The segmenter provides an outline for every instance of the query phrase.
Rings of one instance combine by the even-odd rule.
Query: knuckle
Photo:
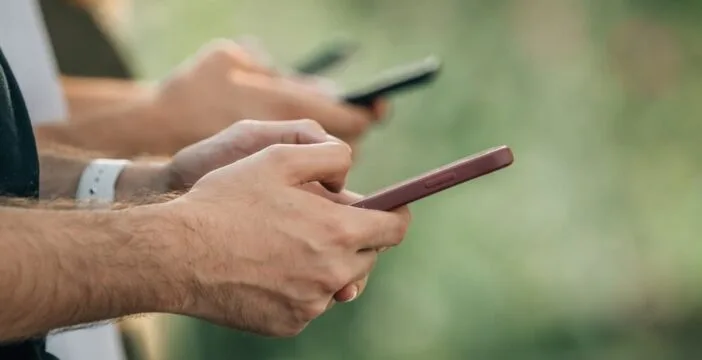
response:
[[[263,122],[259,120],[247,119],[242,119],[244,120],[237,121],[235,125],[239,128],[247,130],[257,128],[261,126]]]
[[[285,164],[290,158],[290,153],[289,151],[290,147],[283,144],[273,144],[264,149],[265,155],[267,159],[271,162],[275,164]]]
[[[289,130],[299,135],[301,134],[305,134],[309,136],[318,137],[320,141],[325,138],[327,133],[323,127],[319,123],[314,120],[308,119],[302,119],[288,122],[282,122],[287,126]]]
[[[214,53],[225,56],[226,55],[230,55],[233,50],[237,50],[241,47],[237,43],[232,40],[223,38],[217,38],[210,43]]]
[[[327,304],[321,301],[311,302],[312,303],[307,304],[299,309],[297,321],[295,323],[303,328],[309,323],[324,313],[327,307]]]
[[[218,63],[225,63],[231,60],[230,52],[226,49],[221,47],[216,47],[218,48],[214,48],[210,56],[212,60]]]
[[[352,152],[351,148],[348,144],[344,143],[333,143],[332,148],[333,154],[337,161],[339,165],[347,169],[351,167],[353,162]]]
[[[331,294],[336,292],[340,289],[344,287],[344,285],[348,283],[350,277],[346,273],[345,269],[344,269],[339,266],[334,266],[327,270],[324,275],[321,279],[320,283],[323,291],[327,294]]]
[[[304,119],[297,120],[297,123],[301,126],[307,128],[318,130],[323,130],[323,128],[321,124],[313,119],[306,118]]]
[[[403,240],[406,234],[409,224],[409,216],[398,216],[392,228],[391,238],[391,242],[396,245],[399,245]]]
[[[329,233],[332,243],[338,246],[347,247],[353,244],[358,242],[363,236],[362,232],[359,228],[348,223],[343,221],[331,221],[328,225],[328,229]]]
[[[206,51],[207,57],[216,62],[232,62],[237,60],[238,54],[240,51],[240,46],[231,40],[225,39],[216,39],[209,43],[206,47]]]
[[[274,329],[270,331],[270,335],[275,337],[284,338],[289,338],[294,337],[300,334],[306,327],[307,323],[292,322],[292,323],[286,324],[279,326]]]

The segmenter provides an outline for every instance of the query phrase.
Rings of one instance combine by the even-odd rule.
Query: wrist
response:
[[[129,274],[125,276],[130,287],[123,292],[132,296],[137,302],[128,310],[128,314],[151,312],[180,313],[188,296],[188,282],[181,266],[186,251],[183,247],[189,229],[181,212],[175,209],[171,202],[153,205],[139,206],[119,211],[124,218],[130,233],[135,234],[134,240],[129,243],[134,245],[134,251],[124,252],[131,259],[123,259],[127,263],[133,265]]]
[[[207,236],[202,233],[215,224],[207,223],[206,217],[193,217],[193,204],[186,195],[171,201],[146,207],[138,207],[155,214],[165,224],[158,227],[158,233],[157,248],[163,248],[165,255],[161,259],[160,272],[166,276],[162,280],[165,286],[161,291],[163,295],[156,298],[154,311],[199,317],[203,315],[202,293],[203,285],[213,279],[202,275],[201,264],[207,266],[206,258],[212,256],[205,245]]]
[[[172,191],[173,178],[169,163],[159,162],[135,162],[125,166],[122,172],[117,179],[115,186],[115,201],[128,201],[137,198],[151,195],[162,194]]]
[[[49,146],[54,144],[67,145],[85,150],[93,150],[115,157],[133,157],[141,154],[172,155],[182,147],[183,141],[178,137],[180,132],[173,129],[172,121],[164,111],[155,94],[126,105],[118,109],[91,114],[83,119],[74,119],[70,121],[53,124],[45,124],[35,127],[35,136],[40,147]]]

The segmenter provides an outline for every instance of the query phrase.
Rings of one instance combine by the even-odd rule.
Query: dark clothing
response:
[[[39,164],[35,141],[28,113],[18,85],[0,48],[0,196],[11,197],[34,198],[38,196],[39,188]],[[0,360],[55,360],[56,358],[45,352],[45,343],[44,338],[12,344],[0,344]]]
[[[27,197],[37,197],[39,188],[39,167],[36,146],[28,113],[17,83],[1,50],[0,51],[0,196]]]
[[[84,77],[104,77],[124,79],[133,79],[133,72],[128,63],[128,58],[124,56],[120,48],[109,33],[102,30],[100,24],[89,11],[78,5],[72,0],[40,0],[39,2],[59,70],[62,75]]]

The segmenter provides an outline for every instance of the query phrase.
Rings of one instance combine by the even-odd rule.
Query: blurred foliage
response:
[[[392,116],[369,135],[351,179],[352,187],[365,193],[493,145],[508,144],[516,151],[514,167],[414,204],[414,222],[404,245],[383,255],[364,296],[353,304],[339,305],[295,339],[274,340],[245,335],[189,319],[172,317],[160,323],[164,359],[675,359],[698,358],[702,352],[702,291],[702,160],[702,120],[702,47],[701,2],[689,0],[429,0],[236,0],[135,0],[135,26],[129,36],[142,76],[157,79],[212,38],[251,34],[260,37],[283,66],[339,33],[362,41],[362,52],[333,77],[346,86],[357,85],[380,70],[434,53],[445,61],[445,70],[434,86],[395,98]]]

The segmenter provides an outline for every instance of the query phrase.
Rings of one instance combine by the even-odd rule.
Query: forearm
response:
[[[102,112],[136,104],[145,99],[153,96],[154,87],[134,81],[128,80],[105,78],[87,78],[68,76],[63,76],[61,80],[64,91],[72,117],[71,121],[78,121],[85,120]]]
[[[53,329],[120,317],[143,312],[170,311],[176,294],[168,291],[174,281],[163,268],[169,261],[169,245],[162,240],[178,235],[177,222],[165,220],[156,209],[162,204],[115,211],[86,212],[81,211],[31,210],[0,207],[0,290],[0,342],[43,334]]]
[[[67,154],[65,149],[62,153],[45,151],[40,154],[40,195],[41,199],[75,198],[80,178],[84,170],[93,157],[76,153]],[[137,198],[142,198],[149,195],[162,194],[170,191],[168,167],[163,162],[135,162],[126,166],[117,179],[115,187],[115,201],[127,202]]]
[[[114,157],[131,158],[145,153],[157,155],[170,155],[179,150],[178,145],[183,142],[166,129],[160,128],[158,124],[164,123],[160,118],[164,114],[151,98],[146,98],[123,107],[113,109],[70,121],[37,125],[34,129],[39,148],[51,147],[53,144],[66,145],[90,151],[99,151]]]

